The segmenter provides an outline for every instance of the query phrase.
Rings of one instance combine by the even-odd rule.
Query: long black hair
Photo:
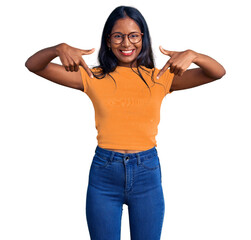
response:
[[[155,70],[155,66],[154,62],[150,36],[148,26],[142,14],[136,8],[128,6],[119,6],[112,11],[107,20],[104,26],[101,42],[101,46],[99,51],[98,56],[99,65],[92,68],[97,69],[99,68],[103,70],[99,74],[93,73],[94,77],[99,79],[104,78],[107,74],[115,81],[113,77],[109,73],[114,71],[118,64],[118,60],[111,50],[108,49],[107,42],[108,36],[111,32],[114,25],[117,20],[128,17],[134,20],[138,25],[142,33],[144,33],[142,37],[142,48],[140,53],[135,60],[136,62],[137,72],[132,68],[133,62],[130,65],[131,69],[141,77],[141,78],[145,83],[149,89],[150,89],[139,70],[139,68],[143,70],[149,72],[140,66],[144,66],[151,69],[154,68],[154,70],[151,77],[153,82],[156,83],[153,79],[154,72]]]

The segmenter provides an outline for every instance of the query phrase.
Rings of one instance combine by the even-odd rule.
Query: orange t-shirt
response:
[[[107,74],[103,79],[90,78],[83,67],[79,66],[82,78],[84,88],[84,92],[88,95],[93,104],[95,112],[95,126],[98,132],[97,136],[98,146],[105,148],[115,149],[136,150],[144,151],[158,145],[155,138],[158,132],[158,126],[160,119],[160,109],[163,98],[168,94],[171,93],[170,89],[174,75],[168,68],[159,79],[155,78],[161,69],[153,68],[152,69],[140,66],[149,72],[148,73],[139,68],[142,75],[149,87],[149,89],[145,83],[135,71],[137,72],[137,68],[132,69],[128,67],[117,66],[114,72],[110,73],[114,80]],[[162,84],[153,83],[151,77],[154,70],[154,81]],[[90,69],[95,73],[99,73],[99,69]]]

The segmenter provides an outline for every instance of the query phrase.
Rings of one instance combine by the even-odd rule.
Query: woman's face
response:
[[[109,46],[116,57],[117,57],[119,66],[130,67],[130,63],[135,60],[141,51],[142,47],[142,39],[137,43],[131,43],[128,38],[128,35],[125,35],[124,38],[123,42],[119,44],[115,44],[111,42],[107,42],[108,48]],[[117,20],[113,27],[111,32],[110,35],[115,32],[119,32],[123,34],[127,34],[131,33],[132,32],[137,32],[141,33],[141,31],[139,27],[135,21],[128,17],[125,18]],[[129,51],[133,49],[132,53],[124,53],[121,51]],[[132,67],[136,67],[136,62],[132,65]]]

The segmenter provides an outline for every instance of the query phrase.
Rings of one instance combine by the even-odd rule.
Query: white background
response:
[[[251,240],[251,198],[250,109],[250,40],[249,34],[250,24],[248,1],[201,1],[197,0],[185,1],[87,1],[5,1],[1,8],[1,80],[0,95],[1,113],[0,138],[1,144],[0,159],[0,239],[5,240],[25,239],[30,240],[75,240],[90,239],[85,214],[85,202],[89,170],[97,142],[93,106],[88,96],[80,91],[53,83],[28,71],[24,62],[37,51],[64,42],[72,46],[83,49],[97,48],[92,55],[83,57],[89,66],[96,64],[104,22],[115,7],[125,5],[136,7],[145,17],[150,31],[157,68],[162,68],[169,58],[159,51],[159,45],[168,50],[181,51],[189,49],[208,55],[223,65],[227,73],[222,79],[198,87],[174,92],[166,97],[162,103],[157,146],[161,163],[163,187],[166,207],[161,239],[176,240],[190,239],[195,240]],[[121,240],[130,240],[128,209],[124,204],[122,217]],[[58,57],[52,61],[61,64]],[[199,67],[193,64],[189,68]]]

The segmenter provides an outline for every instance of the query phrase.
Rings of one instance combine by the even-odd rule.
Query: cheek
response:
[[[113,48],[112,50],[115,55],[118,54],[119,54],[119,50],[117,48]]]
[[[138,54],[142,51],[142,47],[141,45],[138,49]]]
[[[140,52],[142,49],[142,44],[139,45],[135,47],[139,48],[138,49]]]

